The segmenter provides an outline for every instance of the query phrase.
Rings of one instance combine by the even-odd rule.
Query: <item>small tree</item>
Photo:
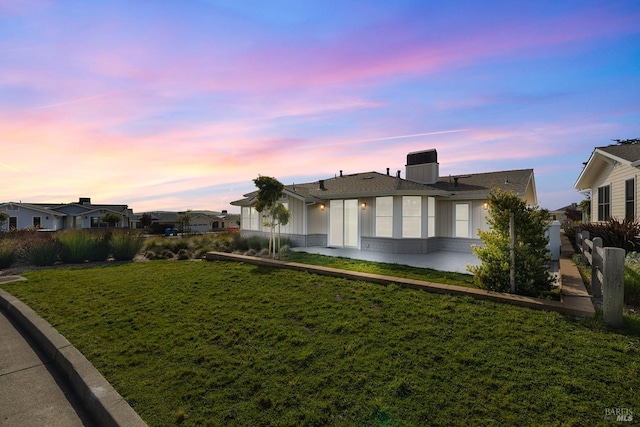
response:
[[[177,224],[180,231],[180,232],[184,232],[187,231],[188,233],[191,223],[191,212],[189,209],[188,211],[177,215],[176,220],[176,224]]]
[[[489,216],[487,220],[490,227],[489,231],[478,230],[478,233],[485,246],[477,246],[472,249],[481,262],[481,266],[469,266],[468,270],[474,275],[474,283],[481,288],[501,292],[508,292],[510,288],[511,259],[510,254],[510,214],[514,213],[515,242],[514,246],[516,293],[531,296],[540,296],[551,289],[552,279],[548,272],[549,263],[551,259],[547,248],[548,240],[545,233],[549,226],[550,215],[547,210],[529,206],[519,197],[511,192],[503,192],[495,188],[489,195]]]
[[[0,211],[0,230],[2,229],[9,218],[9,216],[6,212]]]
[[[140,218],[140,223],[143,227],[145,230],[153,223],[153,219],[151,215],[148,213],[144,213]]]
[[[101,221],[107,223],[110,227],[114,227],[122,220],[122,216],[112,212],[107,212],[101,219]]]
[[[281,198],[285,186],[275,178],[264,176],[260,176],[253,180],[258,189],[257,200],[254,208],[259,212],[266,212],[262,215],[269,218],[269,220],[265,221],[265,225],[270,226],[269,251],[275,258],[274,236],[276,221],[276,208],[278,204],[278,199]]]
[[[284,225],[286,226],[289,222],[291,213],[282,203],[278,203],[274,210],[274,217],[277,222],[278,230],[278,239],[277,250],[278,254],[280,253],[281,243],[281,231],[280,227]]]

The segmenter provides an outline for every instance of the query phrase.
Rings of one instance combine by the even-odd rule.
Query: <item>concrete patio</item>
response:
[[[467,270],[467,265],[481,265],[478,259],[473,253],[467,253],[447,251],[438,251],[427,254],[397,254],[368,251],[363,251],[355,249],[328,247],[321,247],[295,247],[291,249],[293,251],[304,252],[323,255],[356,259],[378,262],[391,263],[424,268],[429,268],[441,271],[464,273],[469,274]]]

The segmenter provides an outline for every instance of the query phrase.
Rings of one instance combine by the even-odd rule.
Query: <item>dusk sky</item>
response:
[[[403,171],[408,152],[436,148],[442,176],[533,167],[540,206],[553,210],[585,198],[572,187],[594,147],[608,145],[615,139],[640,138],[640,1],[514,1],[388,1],[152,0],[114,1],[0,0],[0,202],[69,202],[88,196],[95,203],[127,204],[135,211],[201,209],[239,211],[228,203],[255,189],[252,180],[259,175],[273,176],[285,184],[315,181],[343,173]]]

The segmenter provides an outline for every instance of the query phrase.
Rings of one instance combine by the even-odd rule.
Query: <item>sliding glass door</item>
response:
[[[329,245],[343,247],[358,247],[358,203],[357,199],[351,199],[347,200],[330,200],[330,206]]]

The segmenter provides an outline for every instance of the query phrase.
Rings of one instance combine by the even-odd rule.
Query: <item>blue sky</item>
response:
[[[608,145],[615,139],[640,138],[640,2],[634,1],[304,1],[102,1],[0,0],[0,133],[1,140],[0,178],[4,183],[1,200],[32,202],[69,202],[87,196],[97,203],[127,203],[135,210],[235,209],[228,204],[254,189],[252,181],[258,174],[272,176],[287,184],[333,177],[338,173],[404,171],[407,152],[437,148],[441,176],[533,167],[541,207],[555,209],[583,199],[572,187],[594,147]]]

